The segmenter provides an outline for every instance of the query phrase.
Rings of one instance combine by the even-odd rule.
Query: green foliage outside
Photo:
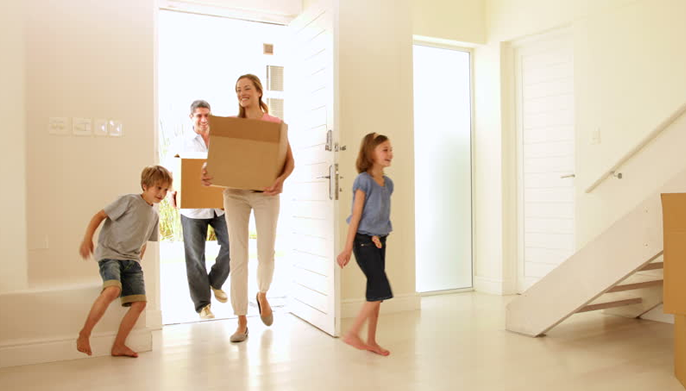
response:
[[[158,213],[160,217],[159,228],[161,241],[183,241],[180,216],[178,209],[174,209],[168,199],[164,199],[159,205]],[[167,157],[168,151],[173,140],[184,132],[184,128],[187,126],[187,120],[184,116],[169,115],[167,122],[173,124],[166,129],[164,125],[164,120],[160,120],[159,145],[159,160],[163,165]],[[208,227],[208,241],[215,241],[216,237],[212,227]],[[250,230],[249,239],[256,239],[256,233]]]
[[[166,199],[159,203],[159,212],[160,220],[159,225],[160,241],[183,241],[180,214],[178,210],[173,208],[168,199]],[[216,236],[212,227],[208,227],[208,241],[216,241]]]

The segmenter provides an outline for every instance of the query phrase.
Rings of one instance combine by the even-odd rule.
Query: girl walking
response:
[[[353,199],[352,214],[347,220],[349,227],[344,250],[337,256],[337,262],[341,268],[347,265],[353,252],[360,268],[367,278],[366,291],[366,300],[350,329],[343,338],[344,342],[358,349],[367,350],[387,357],[391,353],[376,343],[376,332],[381,302],[393,298],[391,288],[385,270],[386,239],[392,228],[390,217],[390,197],[393,191],[393,182],[385,175],[383,170],[391,165],[393,155],[391,143],[386,136],[370,133],[363,138],[355,166],[359,174],[353,184]],[[367,338],[366,342],[359,337],[360,331],[365,322],[367,322]]]

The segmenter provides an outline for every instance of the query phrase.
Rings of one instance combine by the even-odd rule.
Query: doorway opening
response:
[[[471,82],[472,56],[469,50],[435,46],[423,43],[413,45],[414,67],[415,202],[416,270],[416,290],[421,293],[449,292],[473,288],[472,231],[472,99]]]
[[[160,10],[158,14],[158,66],[159,156],[161,163],[169,161],[168,151],[171,144],[177,137],[193,131],[189,116],[191,102],[200,99],[210,102],[213,115],[232,116],[238,114],[238,104],[235,94],[235,83],[238,76],[249,73],[257,75],[264,85],[264,101],[270,106],[270,114],[284,119],[284,104],[283,71],[286,60],[287,26],[179,12]],[[188,287],[179,212],[166,200],[160,204],[160,303],[163,325],[200,321],[194,310]],[[282,196],[276,247],[276,268],[268,298],[275,313],[283,310],[290,282],[287,254],[286,232],[289,232],[287,213],[287,199]],[[256,231],[252,217],[249,232],[249,292],[257,292]],[[217,319],[235,318],[230,302],[220,303],[212,296],[212,311]],[[209,272],[220,249],[211,232],[206,245],[206,265]],[[251,299],[248,316],[259,315],[253,294]],[[230,277],[221,289],[230,294]]]

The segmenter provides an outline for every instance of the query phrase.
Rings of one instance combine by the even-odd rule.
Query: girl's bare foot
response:
[[[367,344],[368,348],[369,351],[383,356],[387,356],[390,355],[390,351],[387,350],[378,345],[379,344],[373,343],[375,344]]]
[[[136,352],[124,345],[120,346],[113,346],[111,351],[111,355],[114,356],[123,356],[136,358],[138,355]]]
[[[84,335],[79,334],[79,336],[76,342],[78,351],[86,354],[90,356],[92,355],[92,352],[89,341],[89,337]]]
[[[357,335],[353,334],[348,334],[342,338],[343,342],[357,349],[364,350],[368,350],[369,348]]]

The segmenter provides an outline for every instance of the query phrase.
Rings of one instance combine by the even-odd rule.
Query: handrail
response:
[[[673,113],[673,114],[663,121],[639,143],[620,159],[619,159],[617,163],[607,170],[591,185],[585,190],[585,193],[590,193],[606,179],[611,176],[614,176],[622,165],[623,165],[653,140],[679,117],[686,112],[686,102]]]

